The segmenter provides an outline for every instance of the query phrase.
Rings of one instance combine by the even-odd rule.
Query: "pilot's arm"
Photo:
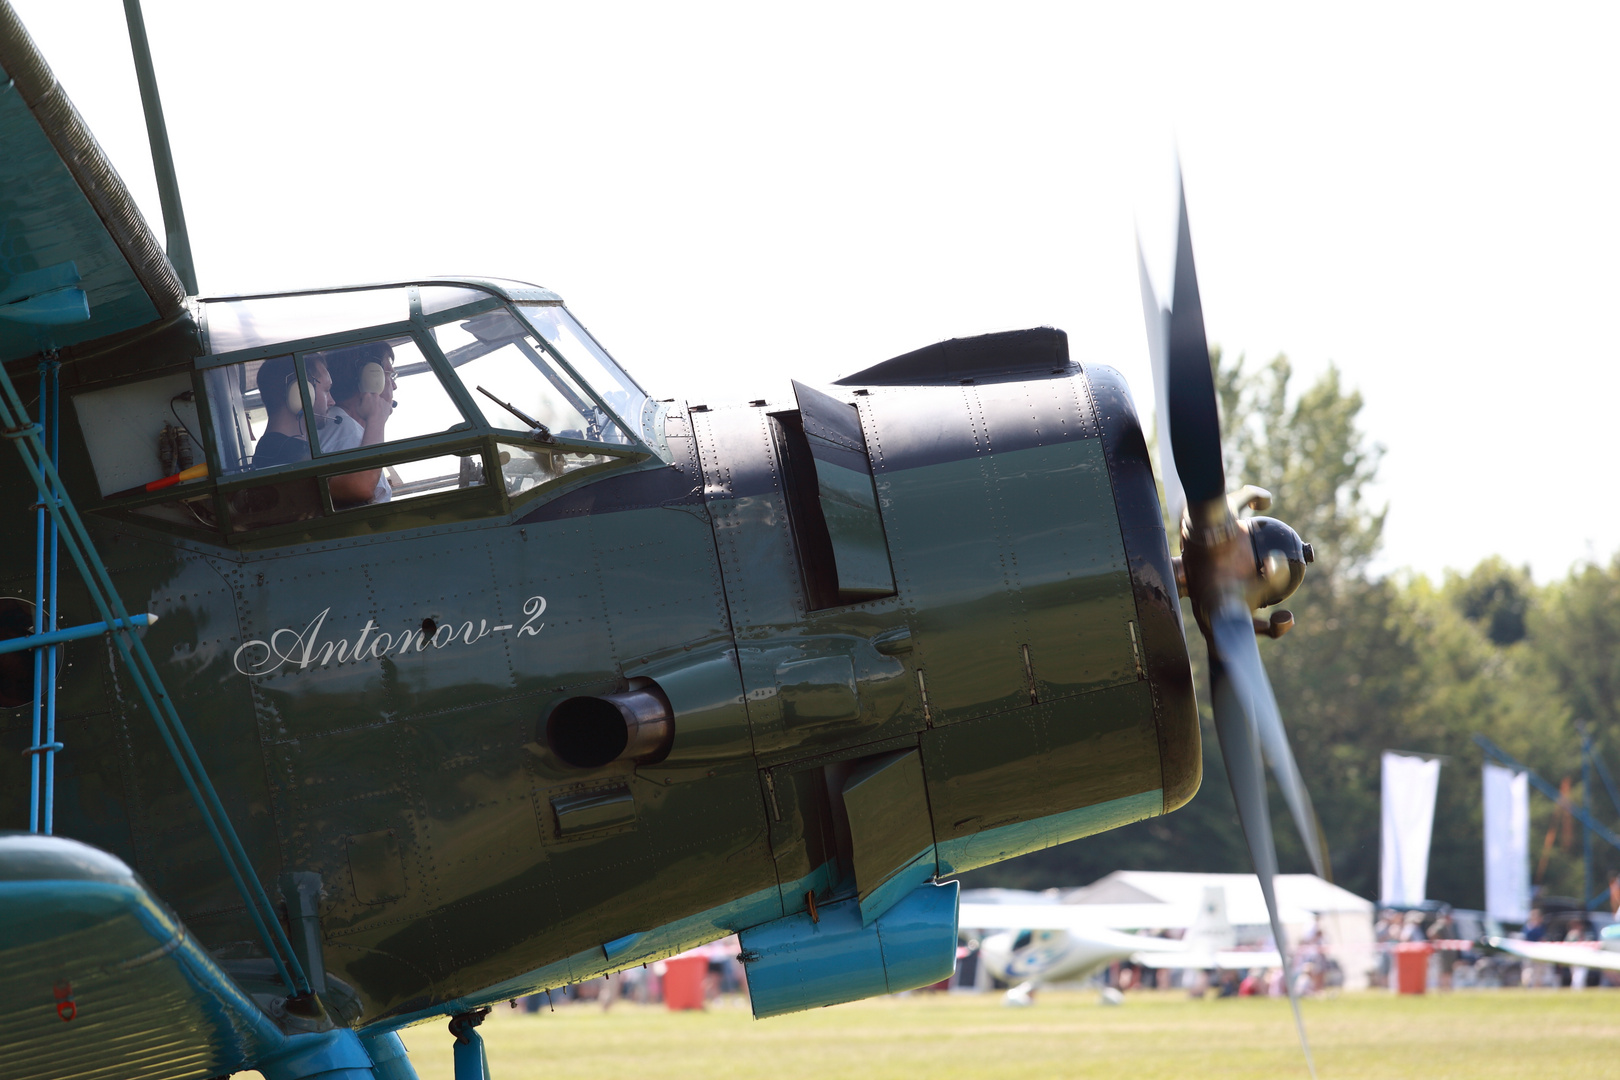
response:
[[[390,391],[383,393],[362,393],[347,401],[343,407],[350,417],[364,427],[364,433],[357,445],[372,446],[384,442],[386,424],[393,411]],[[339,507],[359,505],[375,501],[376,491],[382,471],[380,467],[359,472],[331,477],[329,484],[334,505]]]

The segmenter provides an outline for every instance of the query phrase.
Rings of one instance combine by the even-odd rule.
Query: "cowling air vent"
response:
[[[1066,332],[1052,327],[1041,327],[947,340],[895,357],[838,380],[836,386],[909,386],[943,385],[1016,375],[1026,379],[1056,374],[1068,374],[1070,359]]]
[[[894,596],[896,589],[869,456],[856,407],[795,381],[793,385],[800,409],[775,415],[789,511],[810,608],[820,609]]]

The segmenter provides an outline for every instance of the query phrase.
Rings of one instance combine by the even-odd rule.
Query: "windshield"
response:
[[[489,424],[499,429],[536,430],[549,435],[590,442],[627,445],[632,443],[620,426],[568,372],[560,367],[522,323],[503,307],[470,317],[456,318],[432,327],[433,337]]]
[[[608,407],[632,430],[643,431],[643,415],[649,397],[561,305],[525,303],[517,306],[538,334],[577,374],[581,380],[594,388]]]

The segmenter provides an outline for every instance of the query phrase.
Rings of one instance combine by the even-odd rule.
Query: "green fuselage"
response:
[[[779,407],[662,408],[653,455],[606,466],[520,498],[473,489],[263,536],[218,534],[103,506],[71,409],[63,409],[63,471],[128,607],[159,616],[144,640],[271,894],[282,873],[316,872],[330,1006],[353,1022],[401,1018],[498,987],[503,996],[585,978],[795,912],[842,895],[867,895],[884,874],[948,875],[1175,808],[1196,790],[1200,765],[1187,659],[1151,473],[1129,397],[1113,372],[1072,367],[1061,373],[958,385],[874,388],[849,394],[864,433],[896,595],[812,609],[790,498]],[[99,637],[64,647],[56,830],[125,858],[220,960],[248,972],[262,950],[149,718]],[[573,768],[548,746],[544,721],[561,701],[630,689],[652,681],[674,708],[674,741],[660,761]],[[5,594],[32,596],[35,495],[18,468],[3,471]],[[920,786],[891,769],[891,792],[863,811],[837,792],[856,766],[908,749],[920,765]],[[1,827],[26,827],[27,764],[14,753],[0,757]],[[68,365],[65,395],[126,375],[109,359]],[[63,573],[60,624],[95,621],[80,585]],[[6,747],[27,745],[27,706],[0,714]],[[445,437],[495,457],[497,436],[481,428]],[[190,357],[143,360],[151,371],[189,371]],[[647,946],[603,948],[642,933]]]

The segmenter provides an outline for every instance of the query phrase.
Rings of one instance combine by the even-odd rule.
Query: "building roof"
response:
[[[1063,902],[1086,904],[1161,903],[1181,907],[1195,907],[1202,899],[1204,888],[1217,885],[1225,888],[1229,920],[1235,925],[1258,925],[1268,922],[1259,880],[1252,874],[1116,871],[1085,887],[1063,894]],[[1275,878],[1277,901],[1286,922],[1293,922],[1295,914],[1355,913],[1372,917],[1375,904],[1312,874],[1282,874]]]

